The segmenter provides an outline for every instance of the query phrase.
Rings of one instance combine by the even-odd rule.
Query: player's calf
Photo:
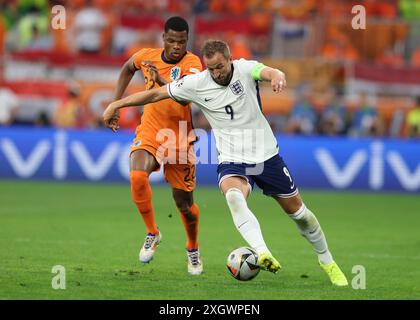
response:
[[[153,207],[152,202],[152,192],[151,187],[149,182],[148,173],[145,171],[131,171],[130,173],[131,191],[133,200],[137,207],[145,224],[148,233],[157,235],[158,231],[155,220]]]
[[[198,233],[199,219],[200,211],[198,205],[194,203],[193,199],[192,192],[188,192],[181,190],[173,189],[173,193],[175,202],[179,212],[186,232],[187,238],[187,243],[186,245],[188,250],[197,249],[198,247]]]

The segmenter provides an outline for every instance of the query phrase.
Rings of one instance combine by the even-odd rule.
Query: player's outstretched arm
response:
[[[133,63],[133,58],[129,58],[131,59],[127,60],[121,69],[117,83],[116,88],[115,97],[114,101],[115,100],[121,99],[127,87],[130,82],[136,71],[136,70]]]
[[[138,106],[147,104],[159,101],[170,97],[167,91],[167,86],[162,87],[136,93],[114,102],[108,105],[103,114],[103,120],[106,127],[111,128],[115,133],[119,127],[118,123],[119,117],[119,109],[132,106]]]
[[[265,66],[261,71],[260,75],[260,79],[263,81],[267,81],[271,82],[271,85],[274,92],[278,93],[283,90],[286,86],[286,81],[285,74],[281,71],[280,70]]]

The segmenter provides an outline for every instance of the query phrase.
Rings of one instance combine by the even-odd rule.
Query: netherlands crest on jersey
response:
[[[239,79],[232,84],[229,85],[229,86],[234,94],[236,95],[240,95],[245,92],[244,91],[243,87]]]
[[[177,66],[175,67],[173,67],[170,72],[170,77],[172,81],[178,80],[180,77],[181,72],[181,68]]]

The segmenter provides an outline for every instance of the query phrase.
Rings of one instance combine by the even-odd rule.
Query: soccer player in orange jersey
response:
[[[186,107],[170,99],[166,99],[159,102],[145,105],[140,125],[136,129],[136,135],[132,145],[130,159],[130,177],[132,197],[144,221],[147,231],[144,243],[139,254],[140,262],[147,263],[151,261],[157,247],[161,241],[162,235],[156,224],[152,201],[152,192],[148,177],[153,171],[157,171],[164,163],[164,175],[167,182],[171,185],[173,197],[184,224],[187,235],[188,272],[193,275],[201,275],[203,267],[198,247],[198,237],[199,209],[193,199],[193,191],[195,187],[195,162],[193,144],[196,138],[193,132],[191,113],[190,107]],[[133,55],[124,65],[121,70],[117,85],[115,100],[121,99],[129,83],[136,72],[141,71],[144,77],[147,90],[159,87],[192,73],[199,73],[202,69],[201,60],[195,55],[186,51],[189,29],[188,24],[182,17],[171,17],[166,22],[163,36],[164,48],[144,48]]]

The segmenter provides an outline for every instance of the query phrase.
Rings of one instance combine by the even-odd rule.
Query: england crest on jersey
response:
[[[178,80],[180,78],[181,72],[181,68],[177,66],[175,67],[173,67],[170,72],[170,77],[172,81]]]
[[[244,89],[239,79],[232,84],[229,85],[229,86],[234,94],[237,95],[242,95],[240,94],[244,93]]]

